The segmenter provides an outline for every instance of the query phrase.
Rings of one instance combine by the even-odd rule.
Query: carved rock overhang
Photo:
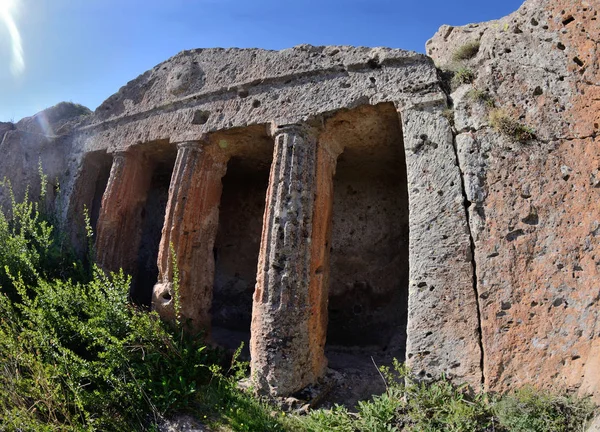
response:
[[[127,85],[101,105],[91,117],[78,130],[75,137],[85,152],[104,150],[112,153],[136,145],[159,140],[168,140],[173,143],[194,140],[216,131],[261,124],[293,124],[301,122],[319,122],[322,117],[339,110],[392,101],[400,111],[409,107],[445,107],[446,97],[440,86],[436,68],[429,57],[400,49],[300,46],[289,50],[277,51],[234,49],[213,49],[186,51],[155,67]]]

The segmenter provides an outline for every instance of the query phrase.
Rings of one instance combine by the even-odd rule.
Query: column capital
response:
[[[294,134],[301,135],[305,137],[316,137],[318,134],[318,129],[304,122],[300,123],[284,124],[280,124],[276,122],[271,122],[268,133],[274,138],[282,134]]]
[[[176,144],[178,149],[183,149],[202,150],[206,142],[202,141],[184,141]]]
[[[127,159],[131,160],[137,158],[144,158],[144,153],[138,149],[127,148],[129,149],[122,149],[109,153],[113,157],[113,161],[119,162],[123,162]]]

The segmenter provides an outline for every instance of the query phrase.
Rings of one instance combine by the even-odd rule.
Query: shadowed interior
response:
[[[131,297],[136,304],[150,307],[153,287],[158,278],[157,259],[168,198],[169,187],[177,153],[176,145],[164,141],[145,145],[145,155],[148,160],[149,169],[153,169],[151,181],[141,219],[142,236],[138,252],[137,271],[133,278]]]
[[[388,364],[393,357],[404,360],[406,345],[406,327],[408,303],[409,237],[408,226],[409,222],[407,180],[401,127],[398,114],[392,103],[340,111],[327,120],[324,139],[343,151],[338,158],[333,188],[333,205],[332,238],[330,253],[330,276],[327,343],[326,350],[330,367],[334,369],[359,371],[354,384],[358,399],[384,390],[373,363]]]
[[[212,139],[219,147],[230,155],[226,174],[222,180],[223,187],[219,212],[219,226],[214,247],[215,269],[212,314],[212,338],[225,348],[234,349],[243,341],[248,347],[252,309],[252,298],[255,286],[258,260],[262,231],[266,194],[273,149],[272,139],[266,135],[266,128],[257,126],[232,131],[220,134]]]

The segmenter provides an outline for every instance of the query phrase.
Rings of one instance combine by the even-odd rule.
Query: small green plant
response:
[[[480,47],[480,41],[472,41],[467,43],[466,43],[458,48],[452,55],[452,59],[455,61],[463,61],[468,60],[476,56],[479,51]]]
[[[493,108],[495,104],[494,100],[488,91],[474,88],[469,90],[466,95],[471,101],[482,104],[490,108]]]
[[[381,367],[380,371],[386,382],[387,392],[380,396],[374,396],[371,400],[359,402],[355,414],[342,406],[335,406],[330,410],[316,410],[296,419],[302,430],[313,432],[337,431],[342,432],[388,432],[392,431],[423,432],[490,432],[530,432],[547,431],[551,432],[582,431],[586,423],[592,416],[595,406],[587,399],[579,399],[572,396],[551,395],[528,388],[523,389],[495,399],[483,393],[475,394],[465,386],[456,386],[443,377],[430,382],[421,382],[415,379],[408,368],[395,360],[392,368]]]
[[[268,432],[284,432],[290,430],[293,426],[293,418],[286,415],[264,401],[254,397],[250,389],[246,391],[239,388],[239,381],[247,376],[249,364],[239,360],[244,344],[242,343],[233,354],[231,362],[227,370],[215,363],[210,367],[212,375],[211,382],[199,399],[200,405],[199,410],[205,412],[204,421],[217,428],[221,425],[225,424],[234,431],[245,432],[263,431]]]
[[[468,84],[472,83],[475,79],[475,73],[469,68],[465,66],[459,66],[455,71],[452,80],[452,85],[454,89],[464,84]]]
[[[447,108],[442,111],[442,115],[447,121],[448,119],[449,124],[453,127],[455,126],[454,111],[452,108]]]
[[[169,247],[170,253],[173,272],[172,280],[173,300],[176,325],[179,327],[181,324],[181,313],[180,294],[179,290],[180,284],[180,276],[177,258],[173,242],[170,242]]]
[[[493,411],[502,425],[512,432],[571,432],[584,431],[585,424],[592,418],[594,411],[594,406],[589,398],[579,399],[572,396],[556,395],[536,390],[531,387],[525,387],[504,395],[493,407]]]
[[[489,123],[495,130],[504,135],[509,137],[514,140],[524,143],[535,138],[535,131],[531,128],[522,124],[513,118],[504,110],[500,108],[492,110],[489,114]]]

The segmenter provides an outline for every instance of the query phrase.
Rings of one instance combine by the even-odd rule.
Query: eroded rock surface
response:
[[[24,118],[15,124],[11,123],[0,123],[0,152],[2,156],[0,160],[0,181],[4,178],[10,181],[16,199],[21,201],[27,191],[30,198],[36,200],[41,196],[39,171],[40,165],[48,179],[46,194],[48,207],[52,207],[60,186],[73,178],[77,169],[77,161],[81,154],[81,149],[73,142],[71,133],[74,127],[83,121],[85,117],[91,113],[89,109],[76,104],[64,102],[47,109],[31,117]],[[7,188],[0,188],[0,208],[8,209],[10,202],[9,194]]]
[[[455,28],[444,26],[427,45],[427,51],[440,67],[451,67],[456,49],[475,40],[480,43],[479,53],[463,63],[477,75],[473,83],[460,86],[452,94],[457,132],[456,145],[469,203],[470,226],[474,241],[484,356],[483,371],[487,390],[502,391],[527,383],[573,389],[598,395],[600,374],[599,299],[598,271],[600,267],[600,191],[598,177],[600,165],[600,147],[597,136],[600,112],[600,101],[596,96],[600,79],[598,60],[598,3],[593,1],[529,0],[515,13],[498,21]],[[501,109],[513,120],[532,129],[536,139],[520,142],[491,128],[488,115],[492,109]]]
[[[501,391],[528,383],[600,395],[599,270],[600,262],[600,150],[596,136],[600,122],[597,3],[561,0],[528,0],[518,12],[497,21],[455,28],[444,25],[426,47],[437,66],[458,71],[452,90],[430,58],[400,49],[300,46],[278,52],[252,49],[202,49],[182,52],[130,82],[87,117],[83,108],[64,104],[20,122],[0,124],[1,149],[7,156],[0,161],[0,172],[18,184],[18,198],[36,176],[39,158],[50,179],[61,178],[61,214],[82,254],[86,248],[84,209],[96,231],[98,262],[107,270],[123,268],[133,276],[132,300],[156,309],[166,320],[181,319],[191,331],[201,331],[227,346],[249,339],[253,383],[258,392],[275,397],[287,396],[319,381],[331,364],[361,394],[382,386],[370,383],[377,372],[361,373],[372,358],[383,364],[395,357],[406,361],[423,380],[444,375],[478,389]]]

